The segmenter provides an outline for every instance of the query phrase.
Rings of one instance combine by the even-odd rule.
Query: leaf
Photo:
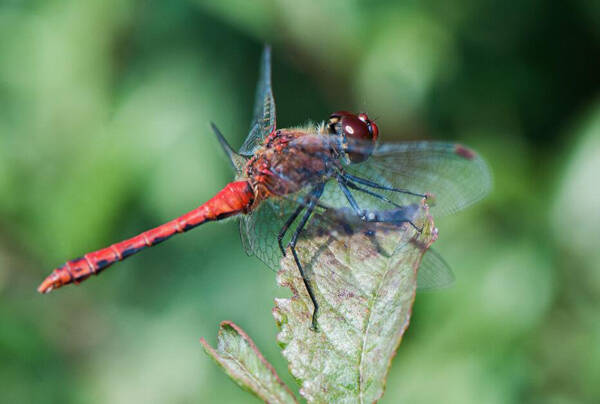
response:
[[[309,402],[364,403],[377,401],[382,395],[389,366],[408,324],[416,291],[417,269],[423,254],[438,236],[427,206],[413,205],[413,223],[424,227],[421,234],[407,223],[392,226],[382,223],[362,223],[354,226],[349,235],[347,223],[343,229],[317,218],[307,227],[306,234],[296,246],[300,259],[311,281],[319,306],[318,333],[310,329],[313,306],[294,262],[289,254],[282,261],[282,269],[278,275],[278,284],[291,288],[293,298],[277,299],[274,315],[281,329],[278,339],[292,375],[301,381],[301,394]]]
[[[203,337],[200,341],[206,352],[216,363],[222,367],[232,380],[245,390],[249,391],[267,403],[297,403],[293,394],[281,380],[273,368],[262,355],[252,340],[245,332],[232,322],[224,321],[220,325],[216,350],[211,347]]]

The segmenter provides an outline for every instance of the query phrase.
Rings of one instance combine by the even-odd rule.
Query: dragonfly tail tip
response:
[[[41,283],[37,289],[38,292],[44,294],[50,293],[53,290],[58,286],[57,283],[58,278],[56,274],[52,272],[52,274],[45,278],[43,282]]]

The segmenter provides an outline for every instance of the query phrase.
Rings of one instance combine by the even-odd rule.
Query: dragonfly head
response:
[[[378,126],[364,113],[357,114],[346,111],[339,111],[330,115],[328,125],[331,132],[339,137],[339,151],[349,163],[356,163],[361,162],[367,159],[371,153],[378,136]]]

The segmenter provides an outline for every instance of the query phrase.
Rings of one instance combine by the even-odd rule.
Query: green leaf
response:
[[[216,363],[222,367],[232,380],[245,390],[249,391],[267,403],[297,403],[293,394],[281,380],[273,368],[262,355],[252,340],[245,332],[232,322],[224,321],[220,325],[216,350],[211,347],[203,337],[200,341],[206,352]]]
[[[382,396],[389,366],[409,322],[416,289],[417,278],[416,271],[424,253],[438,236],[426,204],[413,208],[413,223],[423,227],[421,234],[406,222],[402,226],[379,223],[354,223],[349,233],[348,226],[339,229],[331,221],[316,217],[307,228],[306,234],[297,245],[300,260],[312,283],[319,309],[317,333],[310,328],[313,306],[294,262],[289,254],[282,261],[282,269],[278,276],[278,284],[291,288],[293,298],[277,299],[274,315],[281,330],[278,337],[291,372],[301,383],[300,393],[310,402],[363,403],[376,401]]]

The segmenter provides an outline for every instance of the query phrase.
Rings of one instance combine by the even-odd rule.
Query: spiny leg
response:
[[[301,212],[305,207],[306,206],[300,205],[293,213],[288,219],[280,231],[278,235],[278,244],[281,251],[284,257],[286,256],[286,253],[284,248],[282,244],[282,241],[289,228],[293,222],[294,222]]]
[[[409,223],[413,228],[419,232],[423,229],[417,226],[409,219],[403,219],[400,221],[395,220],[395,221],[390,220],[384,215],[380,214],[380,212],[368,212],[360,208],[349,189],[350,188],[367,194],[391,204],[396,207],[402,209],[403,207],[384,196],[358,186],[342,176],[338,176],[338,182],[342,191],[348,200],[351,206],[362,220],[366,222],[397,222],[395,223],[405,222]]]
[[[281,229],[278,235],[278,244],[281,251],[284,257],[286,256],[286,253],[282,243],[284,237],[292,223],[294,222],[301,212],[307,205],[306,203],[302,203],[292,214]],[[319,202],[317,197],[315,207],[319,207],[324,209],[328,208]],[[283,198],[297,204],[298,201],[286,196],[282,196]],[[311,199],[316,199],[309,193],[308,198]]]
[[[304,271],[299,259],[295,248],[299,234],[302,231],[306,224],[324,190],[324,184],[320,184],[311,191],[311,198],[306,208],[306,210],[291,239],[290,243],[288,244],[292,252],[296,264],[298,268],[308,293],[314,306],[312,318],[312,329],[317,332],[317,315],[319,306],[317,302],[310,282],[305,275]]]
[[[356,182],[373,188],[402,193],[410,195],[418,196],[423,198],[427,198],[427,194],[416,193],[405,189],[401,189],[380,185],[375,182],[352,175],[347,173],[342,173],[343,177],[347,180],[355,181]]]
[[[337,178],[340,188],[346,197],[348,201],[352,208],[355,212],[363,221],[367,221],[367,216],[365,211],[361,209],[348,188],[346,184],[346,180],[342,176],[338,176]]]
[[[352,182],[347,180],[343,181],[349,188],[365,193],[399,208],[402,208],[402,206],[394,202],[388,198],[383,195],[374,192],[364,188],[358,186]]]
[[[345,181],[348,187],[358,191],[363,192],[372,196],[376,198],[391,204],[396,207],[402,208],[404,207],[392,201],[384,196],[363,188],[359,187],[355,184],[350,181]],[[412,220],[408,219],[402,219],[401,222],[405,222],[409,223],[412,227],[420,233],[424,228],[416,226]],[[367,214],[367,221],[372,222],[377,221],[381,221],[385,222],[389,220],[381,220],[371,219]]]

